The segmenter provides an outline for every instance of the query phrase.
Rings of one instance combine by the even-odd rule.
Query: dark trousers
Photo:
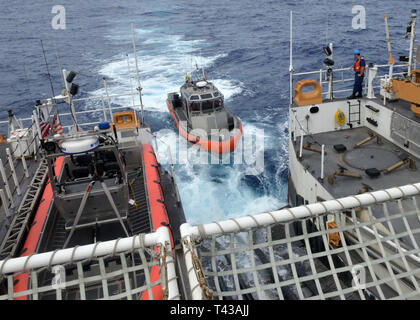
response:
[[[363,83],[364,79],[364,75],[363,75],[359,77],[357,73],[355,73],[355,79],[353,91],[353,95],[362,95]]]

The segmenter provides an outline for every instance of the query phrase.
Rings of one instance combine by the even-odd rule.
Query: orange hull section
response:
[[[163,226],[168,228],[169,222],[164,203],[163,193],[160,184],[154,181],[160,182],[160,177],[157,168],[157,161],[152,146],[144,143],[143,147],[145,172],[149,202],[152,219],[152,226],[154,231]],[[51,185],[48,183],[45,189],[34,219],[34,223],[29,232],[24,245],[25,252],[20,256],[27,256],[35,252],[47,215],[53,196]],[[15,293],[24,291],[28,289],[29,281],[29,276],[26,272],[15,276],[16,285],[14,287]],[[163,300],[162,286],[160,284],[152,287],[153,297],[154,300]],[[156,265],[152,267],[150,275],[152,283],[159,280],[160,276],[159,271],[159,267]],[[63,163],[63,157],[57,159],[55,166],[55,174],[59,176]],[[148,300],[149,296],[147,290],[142,295],[141,300]],[[27,300],[27,295],[14,299],[19,300]],[[171,248],[174,248],[173,240],[171,236]]]
[[[144,165],[149,203],[151,213],[153,230],[155,233],[159,227],[167,227],[171,236],[171,247],[173,252],[174,245],[170,228],[168,227],[169,221],[164,202],[163,192],[160,183],[160,177],[157,166],[158,166],[155,154],[153,148],[150,144],[143,144]],[[153,300],[163,300],[162,286],[160,284],[153,287],[152,286]],[[150,279],[152,283],[159,280],[160,277],[158,265],[154,265],[151,270]],[[148,291],[144,291],[140,299],[143,300],[149,300],[149,296]],[[159,249],[155,247],[155,252]]]
[[[28,256],[34,253],[38,244],[41,233],[47,218],[47,214],[53,198],[53,194],[50,182],[49,179],[46,186],[41,199],[32,225],[26,238],[23,248],[26,251],[20,257]],[[29,275],[26,273],[22,273],[17,276],[13,279],[17,282],[14,288],[14,293],[22,292],[28,289],[29,281]],[[55,175],[58,177],[61,171],[63,163],[64,157],[58,157],[55,163]],[[15,298],[15,300],[27,300],[27,296],[23,296],[21,297]]]
[[[238,142],[242,135],[242,124],[240,120],[239,121],[240,125],[240,129],[238,133],[229,140],[220,142],[205,140],[200,139],[194,136],[190,135],[181,129],[173,111],[170,108],[169,102],[166,101],[169,111],[176,125],[178,130],[183,137],[191,144],[199,147],[204,150],[213,152],[217,154],[229,153],[233,151],[238,143]]]

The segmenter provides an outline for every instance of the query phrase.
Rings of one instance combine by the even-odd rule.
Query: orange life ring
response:
[[[296,83],[294,91],[295,93],[295,98],[294,98],[296,105],[300,106],[304,106],[323,103],[322,102],[322,98],[321,91],[322,91],[320,83],[314,80],[310,79],[305,79],[307,80],[302,80],[297,83]],[[313,86],[314,88],[312,91],[303,93],[302,91],[304,87],[308,87],[306,86]]]

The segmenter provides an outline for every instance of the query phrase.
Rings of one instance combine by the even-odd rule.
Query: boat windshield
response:
[[[190,104],[190,111],[197,112],[201,111],[200,110],[200,103],[198,102],[194,102]]]
[[[202,94],[201,97],[201,99],[211,99],[212,97],[212,95],[210,94]]]
[[[209,111],[213,109],[213,101],[211,100],[206,100],[208,101],[203,101],[202,104],[202,111],[204,112]]]
[[[221,99],[217,99],[215,100],[214,101],[214,106],[215,110],[217,110],[221,108],[223,104],[223,101]]]

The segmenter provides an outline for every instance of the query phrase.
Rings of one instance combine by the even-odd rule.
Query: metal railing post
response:
[[[107,98],[109,113],[110,113],[110,117],[112,120],[112,113],[109,93],[108,92],[107,82],[106,81],[104,77],[103,82],[104,82],[104,86]]]
[[[323,181],[324,177],[324,160],[325,150],[325,146],[323,143],[321,153],[321,181]]]
[[[26,178],[29,178],[29,174],[27,166],[26,160],[24,155],[23,154],[21,159],[24,172]]]
[[[38,138],[39,144],[42,138],[42,136],[40,128],[39,120],[35,110],[33,112],[33,117],[35,121],[35,125],[37,132]]]
[[[37,160],[37,154],[38,142],[37,135],[36,135],[34,126],[35,124],[35,119],[33,114],[32,116],[32,137],[33,147],[34,155],[34,159]]]
[[[2,159],[0,159],[0,171],[3,181],[4,186],[8,197],[11,204],[12,209],[13,207],[12,194],[10,188],[7,177],[5,171],[5,170]]]
[[[6,217],[8,217],[10,216],[10,212],[8,206],[9,206],[9,202],[8,202],[3,189],[0,189],[0,200],[1,198],[3,209],[4,207]]]
[[[107,121],[107,117],[105,105],[104,100],[102,95],[101,97],[102,106],[103,110],[104,118],[105,123]]]
[[[303,147],[303,132],[301,132],[300,141],[299,157],[300,158],[302,157]]]
[[[29,178],[29,174],[27,166],[25,157],[25,153],[30,149],[28,145],[27,144],[27,148],[22,152],[22,156],[21,159],[24,172],[25,177],[28,178]],[[18,136],[17,140],[17,144],[19,148],[23,145],[21,145],[21,140]],[[17,148],[13,151],[15,152]]]
[[[16,173],[15,167],[13,161],[13,159],[11,155],[10,150],[9,148],[6,148],[6,151],[9,163],[10,168],[17,192],[18,195],[21,195],[21,190],[20,188],[18,179]]]
[[[289,102],[290,106],[292,105],[293,101],[293,71],[294,73],[293,66],[293,13],[294,12],[290,11],[290,40],[289,51],[290,49],[289,56],[290,61],[289,68]]]

